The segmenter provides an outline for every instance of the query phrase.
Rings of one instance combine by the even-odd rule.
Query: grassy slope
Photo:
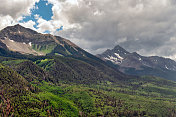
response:
[[[52,43],[54,44],[44,45],[40,45],[34,44],[32,45],[32,49],[33,49],[38,52],[43,52],[41,53],[47,54],[52,52],[56,46],[56,44]]]

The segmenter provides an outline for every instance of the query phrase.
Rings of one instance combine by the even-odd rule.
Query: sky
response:
[[[168,57],[172,59],[176,60],[176,0],[0,0],[0,30],[8,26],[14,25],[18,23],[25,27],[30,28],[37,31],[41,33],[49,33],[54,35],[58,35],[70,40],[82,48],[93,54],[97,54],[101,53],[107,49],[110,49],[117,45],[121,46],[130,52],[137,52],[142,55],[149,56],[159,56]]]

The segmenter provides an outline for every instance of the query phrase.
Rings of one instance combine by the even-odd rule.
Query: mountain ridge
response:
[[[97,57],[98,57],[105,61],[110,61],[115,65],[117,66],[120,71],[128,74],[135,75],[151,75],[161,77],[166,77],[168,76],[166,75],[163,76],[159,74],[164,74],[165,71],[165,74],[171,74],[172,71],[172,76],[170,75],[167,77],[172,77],[169,79],[174,80],[176,80],[176,77],[173,75],[176,75],[176,63],[174,60],[167,58],[155,56],[151,56],[145,57],[147,56],[142,56],[135,52],[131,53],[127,51],[123,48],[118,45],[111,50],[108,50],[102,53],[103,54],[98,54]],[[157,73],[151,73],[152,71],[157,72]],[[158,73],[159,71],[161,73]]]
[[[83,50],[76,45],[70,41],[59,36],[54,36],[50,34],[42,34],[35,31],[31,29],[27,28],[24,27],[18,24],[17,25],[11,26],[9,26],[0,31],[0,47],[6,49],[24,54],[29,54],[38,55],[38,56],[50,54],[69,55],[74,55],[83,56],[84,54]],[[57,49],[58,47],[59,49],[59,50]]]

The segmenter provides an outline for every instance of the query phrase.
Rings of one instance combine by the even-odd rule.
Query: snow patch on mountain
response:
[[[108,57],[104,57],[105,60],[108,60],[114,63],[115,64],[121,64],[124,58],[119,55],[118,53],[114,53],[115,56],[112,56],[108,55]]]
[[[29,42],[29,46],[32,46],[32,42]]]
[[[14,40],[12,40],[8,39],[12,42],[14,42]]]
[[[119,55],[120,54],[114,53],[119,59],[123,60],[124,58]]]
[[[139,56],[139,61],[141,61],[142,60]]]
[[[114,64],[118,64],[122,62],[117,58],[112,56],[109,56],[104,58],[106,60],[108,60],[114,63]]]

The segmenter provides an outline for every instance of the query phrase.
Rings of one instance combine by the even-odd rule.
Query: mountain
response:
[[[21,26],[22,25],[16,24],[18,25],[7,27],[0,31],[0,47],[14,52],[18,52],[22,54],[42,55],[48,55],[46,54],[55,55],[61,55],[67,56],[71,55],[78,56],[85,56],[85,51],[80,48],[74,44],[70,41],[65,39],[58,36],[54,36],[49,34],[42,34],[35,31]]]
[[[118,46],[115,48],[121,52],[110,56],[111,60],[115,61],[116,65],[111,62],[106,62],[80,48],[71,42],[61,37],[47,34],[42,34],[19,25],[15,25],[6,28],[0,31],[0,108],[0,116],[5,117],[11,116],[18,117],[18,116],[27,117],[60,117],[58,116],[67,117],[95,117],[108,116],[115,117],[119,116],[134,117],[144,116],[161,117],[159,116],[168,117],[172,117],[176,116],[176,82],[156,77],[146,76],[142,76],[142,77],[127,75],[119,71],[117,65],[122,62],[126,54],[131,54]]]
[[[123,48],[118,45],[111,50],[107,50],[101,54],[97,55],[100,58],[105,61],[109,61],[113,63],[116,67],[117,68],[122,72],[133,75],[150,75],[155,76],[162,77],[167,79],[176,81],[176,63],[175,61],[168,58],[166,58],[155,56],[150,56],[148,57],[142,56],[135,52],[131,53],[127,51]]]

